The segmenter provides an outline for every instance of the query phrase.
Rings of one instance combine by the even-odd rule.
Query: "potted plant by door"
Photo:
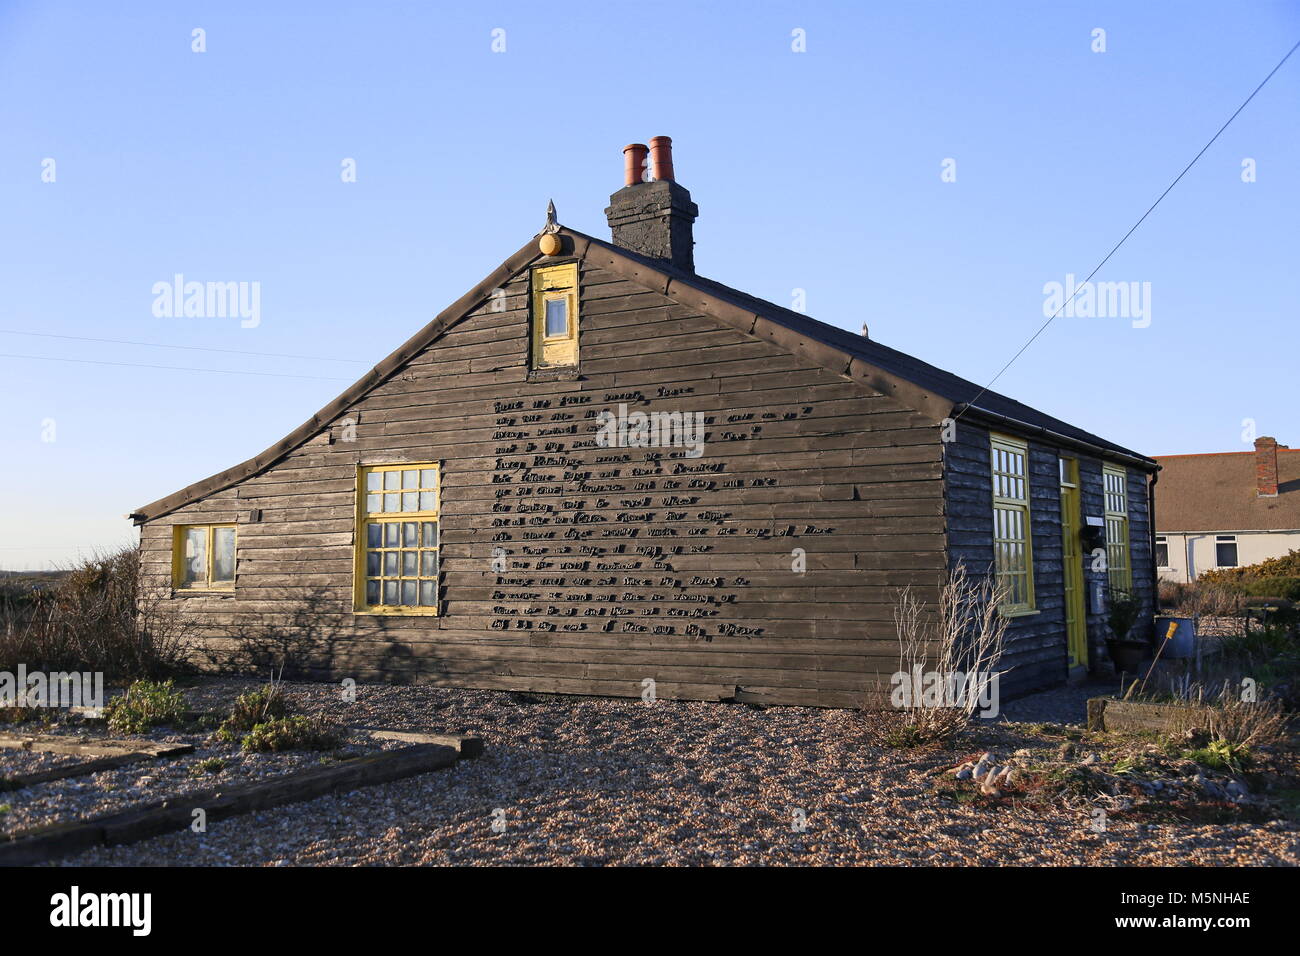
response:
[[[1132,638],[1130,634],[1141,612],[1140,602],[1128,591],[1112,589],[1110,593],[1108,623],[1112,636],[1107,639],[1107,649],[1117,673],[1137,674],[1148,648],[1148,643],[1144,640]]]

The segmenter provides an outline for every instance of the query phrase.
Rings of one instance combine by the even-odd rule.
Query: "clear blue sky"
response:
[[[622,145],[672,135],[678,176],[700,206],[696,255],[699,272],[782,304],[804,288],[810,315],[875,338],[983,383],[1043,321],[1044,284],[1086,274],[1300,36],[1300,3],[570,3],[30,3],[0,2],[0,329],[355,360],[351,363],[127,346],[0,333],[1,568],[37,568],[135,539],[126,512],[262,451],[307,418],[538,231],[552,196],[563,224],[607,236],[602,208],[621,183]],[[999,390],[1147,454],[1242,450],[1242,419],[1293,447],[1300,444],[1295,395],[1300,148],[1300,54],[1296,54],[1097,278],[1151,284],[1151,326],[1136,329],[1127,318],[1060,318],[998,384]],[[261,324],[243,329],[236,318],[156,318],[152,286],[179,273],[196,280],[260,282]],[[11,355],[268,372],[313,378],[282,378],[32,360]],[[1257,182],[1241,182],[1242,159],[1257,161]],[[356,159],[357,183],[341,182],[343,159]],[[206,53],[191,52],[193,28],[206,30]],[[807,53],[791,52],[794,29],[806,30]],[[506,52],[491,52],[493,29],[505,29]],[[956,160],[957,182],[940,181],[946,158]],[[1091,51],[1096,27],[1106,30],[1106,53]],[[41,182],[45,159],[55,159],[55,182]]]

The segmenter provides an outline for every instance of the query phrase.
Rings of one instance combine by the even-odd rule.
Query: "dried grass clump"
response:
[[[133,546],[108,554],[99,554],[71,569],[55,589],[8,590],[0,596],[0,670],[16,672],[21,663],[30,671],[100,671],[110,679],[160,678],[179,670],[185,656],[187,626],[163,607],[164,594],[144,594],[139,585],[140,553]]]
[[[910,706],[901,707],[902,720],[891,727],[885,741],[893,746],[911,747],[950,742],[968,723],[980,705],[980,696],[970,679],[990,681],[1004,648],[1007,620],[998,610],[1008,591],[991,575],[973,579],[960,564],[947,575],[939,588],[937,608],[932,611],[909,587],[899,590],[893,613],[899,648],[899,674],[938,673],[953,687],[959,674],[969,679],[939,703],[913,700]]]

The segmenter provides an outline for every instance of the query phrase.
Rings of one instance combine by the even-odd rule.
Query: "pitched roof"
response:
[[[565,256],[583,257],[640,285],[673,298],[731,326],[770,341],[823,367],[861,382],[941,421],[960,406],[960,414],[1001,423],[1013,429],[1046,433],[1155,469],[1155,461],[997,393],[982,390],[978,385],[884,345],[713,281],[563,226],[559,232],[566,242]],[[541,257],[535,236],[478,284],[292,433],[255,457],[136,510],[131,516],[138,524],[158,518],[207,495],[226,489],[268,467],[327,427],[369,391],[391,376],[457,321],[489,299],[492,292]]]
[[[1254,452],[1162,456],[1157,459],[1162,468],[1156,499],[1156,531],[1161,532],[1214,532],[1300,530],[1300,450],[1278,447],[1278,493],[1277,497],[1259,498],[1257,488]]]
[[[828,324],[708,279],[663,265],[604,241],[583,236],[591,243],[626,257],[641,261],[645,266],[673,276],[675,282],[708,292],[727,302],[775,321],[792,330],[852,356],[884,372],[907,381],[956,405],[978,402],[977,408],[1001,417],[1124,456],[1155,464],[1154,460],[996,392],[982,389],[980,385],[868,338]]]

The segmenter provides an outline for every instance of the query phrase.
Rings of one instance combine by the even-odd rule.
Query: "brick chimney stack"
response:
[[[1255,459],[1258,497],[1278,497],[1278,444],[1274,437],[1263,436],[1255,440]]]
[[[690,273],[694,273],[693,252],[693,224],[698,215],[698,207],[691,200],[689,192],[675,182],[670,137],[658,136],[650,140],[650,145],[633,144],[624,148],[625,186],[610,197],[610,205],[606,210],[614,244]],[[649,156],[648,178],[641,172]]]

